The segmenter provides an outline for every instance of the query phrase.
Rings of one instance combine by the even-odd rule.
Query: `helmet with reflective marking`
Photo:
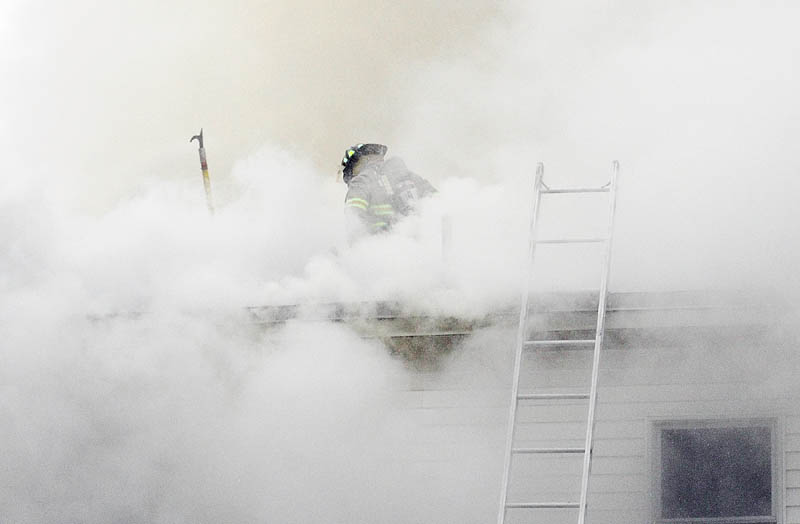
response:
[[[372,144],[357,144],[347,149],[341,161],[343,177],[344,182],[347,183],[353,178],[353,168],[358,161],[364,156],[373,155],[385,156],[388,149],[386,145],[370,143]]]

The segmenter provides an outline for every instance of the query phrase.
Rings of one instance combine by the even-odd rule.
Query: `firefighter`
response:
[[[342,160],[342,177],[348,188],[345,200],[345,209],[348,237],[351,242],[365,234],[374,234],[390,230],[399,219],[412,213],[418,200],[437,191],[427,180],[408,170],[403,161],[396,157],[385,159],[387,146],[379,144],[357,144],[347,149]]]

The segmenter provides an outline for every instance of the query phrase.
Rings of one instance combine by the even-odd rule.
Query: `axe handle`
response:
[[[210,180],[207,163],[205,150],[202,146],[199,149],[199,154],[204,185],[208,209],[210,214],[214,215],[214,210],[212,198]]]

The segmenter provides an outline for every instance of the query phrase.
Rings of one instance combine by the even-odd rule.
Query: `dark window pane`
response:
[[[661,432],[662,447],[661,451],[662,467],[661,485],[662,493],[662,518],[691,518],[772,515],[771,486],[771,450],[770,427],[739,427],[727,428],[666,429]]]

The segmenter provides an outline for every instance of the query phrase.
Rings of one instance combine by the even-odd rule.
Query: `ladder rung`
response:
[[[527,341],[523,344],[526,346],[562,346],[585,345],[594,345],[596,341],[593,339],[574,339],[570,340],[537,340]]]
[[[536,503],[510,503],[505,506],[508,509],[550,509],[573,508],[578,508],[580,503],[574,502],[538,502]]]
[[[516,454],[572,454],[579,453],[583,454],[586,450],[584,448],[564,447],[556,447],[552,448],[513,448],[512,451]]]
[[[548,400],[587,399],[591,398],[589,394],[579,393],[539,393],[537,394],[521,394],[516,397],[520,400]]]
[[[607,241],[607,238],[603,237],[597,237],[595,238],[585,238],[563,239],[552,239],[536,240],[536,243],[541,244],[574,244],[597,243],[602,243]]]
[[[586,193],[603,193],[611,191],[609,186],[605,186],[598,188],[567,188],[545,189],[540,190],[541,193],[546,194],[563,194]]]

